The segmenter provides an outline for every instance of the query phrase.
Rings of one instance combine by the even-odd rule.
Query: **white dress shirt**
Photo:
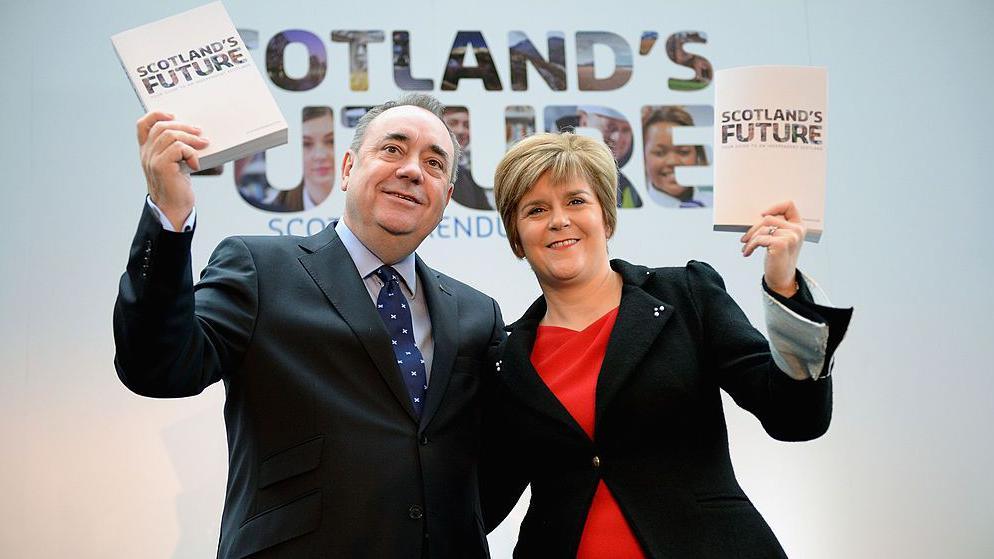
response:
[[[423,357],[427,376],[430,384],[431,368],[433,357],[433,342],[430,316],[423,290],[416,272],[415,257],[413,252],[403,259],[391,265],[401,277],[401,286],[405,297],[408,301],[412,316],[413,331],[415,342]],[[375,305],[383,283],[374,272],[385,264],[366,247],[351,231],[343,220],[338,220],[335,230],[349,254],[370,296],[373,305]]]

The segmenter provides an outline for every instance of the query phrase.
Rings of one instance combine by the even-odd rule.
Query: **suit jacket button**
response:
[[[429,441],[429,440],[426,434],[423,434],[420,440],[420,445],[424,446],[428,445]]]
[[[416,520],[422,518],[424,513],[423,508],[419,505],[412,505],[409,509],[409,517]]]
[[[594,469],[598,469],[600,467],[601,461],[599,457],[595,455],[592,459],[592,465]]]

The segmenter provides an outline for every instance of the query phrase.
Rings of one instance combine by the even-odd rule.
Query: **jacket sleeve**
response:
[[[513,413],[509,406],[510,400],[502,391],[502,386],[495,382],[494,389],[488,391],[483,420],[482,450],[479,469],[480,475],[479,485],[483,521],[487,534],[499,526],[515,506],[530,481],[527,469],[527,453],[520,442],[515,440],[512,432],[509,414]]]
[[[487,533],[495,529],[513,509],[529,482],[524,466],[526,461],[521,459],[521,447],[513,437],[508,414],[513,413],[509,408],[511,401],[503,392],[503,387],[498,378],[501,367],[501,349],[507,338],[499,308],[495,303],[495,310],[500,332],[495,331],[492,341],[498,342],[498,346],[494,346],[487,364],[490,368],[484,388],[484,398],[479,475],[480,498],[484,525]]]
[[[714,269],[704,263],[690,262],[687,267],[688,288],[695,304],[704,346],[703,355],[710,370],[716,375],[719,386],[727,392],[739,406],[756,416],[770,436],[781,441],[799,441],[817,438],[826,432],[830,423],[832,411],[832,386],[830,377],[796,380],[776,366],[768,341],[750,323],[742,311],[727,293],[722,278]],[[829,329],[844,331],[848,324],[847,318],[843,321],[828,321]],[[825,363],[830,363],[833,356],[831,350],[825,354]]]
[[[136,394],[154,397],[182,397],[198,394],[211,384],[223,378],[239,366],[253,331],[258,304],[257,277],[253,259],[244,241],[236,238],[226,239],[217,247],[197,285],[193,286],[190,249],[193,232],[175,233],[164,230],[151,209],[146,206],[133,242],[126,270],[121,279],[114,312],[115,366],[122,382]]]

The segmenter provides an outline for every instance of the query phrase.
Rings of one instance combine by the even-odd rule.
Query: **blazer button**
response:
[[[423,434],[420,440],[420,445],[424,446],[428,445],[429,441],[429,440],[426,434]]]
[[[592,465],[594,469],[598,469],[600,467],[601,461],[599,457],[595,455],[592,459]]]
[[[417,520],[422,518],[424,513],[423,508],[419,505],[412,505],[409,509],[409,518]]]

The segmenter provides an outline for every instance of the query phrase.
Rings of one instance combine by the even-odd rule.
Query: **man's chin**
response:
[[[414,236],[418,235],[419,231],[416,224],[386,220],[382,220],[377,222],[378,227],[384,232],[394,237],[410,238]]]

